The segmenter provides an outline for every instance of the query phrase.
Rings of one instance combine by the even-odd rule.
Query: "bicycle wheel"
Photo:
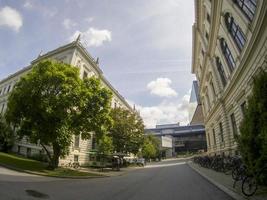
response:
[[[255,177],[251,176],[247,176],[242,182],[242,192],[244,195],[249,197],[250,196],[254,195],[257,189],[257,182]]]

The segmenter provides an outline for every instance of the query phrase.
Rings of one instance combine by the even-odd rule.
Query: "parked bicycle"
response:
[[[80,167],[80,166],[79,162],[70,162],[66,164],[66,167],[77,169],[81,168]]]
[[[267,185],[267,164],[265,164],[265,166],[254,175],[248,175],[243,179],[242,184],[242,193],[246,196],[253,196],[256,192],[258,188],[258,185],[261,184]]]

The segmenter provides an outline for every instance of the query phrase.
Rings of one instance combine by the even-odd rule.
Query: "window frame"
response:
[[[77,148],[75,149],[79,148],[80,144],[80,135],[74,135],[74,148]]]
[[[230,13],[226,13],[225,16],[225,22],[227,29],[235,43],[239,51],[242,51],[243,47],[244,48],[246,41],[246,37],[244,33],[240,27],[237,24],[232,16],[230,16]]]
[[[220,41],[220,46],[223,53],[224,57],[225,58],[228,65],[228,67],[231,73],[232,71],[233,73],[233,69],[234,70],[236,65],[235,62],[234,58],[228,45],[225,39],[223,38],[221,38]]]
[[[219,57],[216,57],[216,64],[217,70],[219,73],[221,82],[224,88],[227,84],[227,80],[225,72],[222,64]]]
[[[238,134],[238,130],[236,120],[234,113],[233,112],[230,116],[230,117],[231,124],[233,135],[235,138]]]
[[[216,135],[214,127],[212,130],[213,136],[213,138],[214,146],[218,145],[217,144],[216,139]]]
[[[221,139],[221,142],[224,142],[223,129],[222,122],[219,122],[219,126]]]
[[[233,1],[242,12],[248,19],[251,22],[253,19],[255,15],[257,7],[257,0],[233,0]]]

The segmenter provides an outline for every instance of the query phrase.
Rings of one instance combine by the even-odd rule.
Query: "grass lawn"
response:
[[[3,164],[12,168],[15,168],[21,170],[25,170],[49,176],[57,176],[64,177],[75,176],[79,177],[86,176],[96,176],[98,175],[94,174],[86,172],[81,172],[79,171],[66,168],[58,168],[54,170],[48,170],[47,168],[47,164],[20,156],[13,154],[9,154],[1,152],[0,153],[0,164]]]

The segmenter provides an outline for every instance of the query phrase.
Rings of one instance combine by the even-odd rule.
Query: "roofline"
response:
[[[133,110],[132,109],[132,108],[121,94],[114,88],[111,84],[103,75],[104,74],[99,75],[101,76],[101,78],[110,88],[119,98],[128,108],[129,109]]]
[[[190,127],[191,128],[197,126],[202,126],[205,130],[205,126],[201,124],[196,124],[198,125],[190,125],[175,127],[178,128],[183,127],[181,128]],[[169,129],[174,129],[174,127],[166,128],[167,127],[163,128],[148,128],[144,130],[156,130]]]
[[[127,108],[132,110],[132,108],[125,99],[111,84],[108,80],[104,77],[103,72],[96,63],[94,59],[89,53],[83,45],[77,40],[75,40],[75,41],[59,47],[51,51],[49,51],[43,55],[40,55],[30,63],[32,64],[14,73],[0,81],[0,84],[13,77],[25,71],[30,70],[33,66],[34,65],[40,61],[49,57],[55,54],[66,50],[73,47],[79,49],[85,56],[94,69],[99,73],[100,79],[108,85],[108,86],[117,96],[127,107]]]
[[[1,84],[6,81],[18,75],[19,74],[20,74],[26,71],[31,69],[31,68],[34,66],[30,65],[26,67],[25,67],[14,73],[9,75],[5,78],[1,80],[0,79],[0,84]]]

